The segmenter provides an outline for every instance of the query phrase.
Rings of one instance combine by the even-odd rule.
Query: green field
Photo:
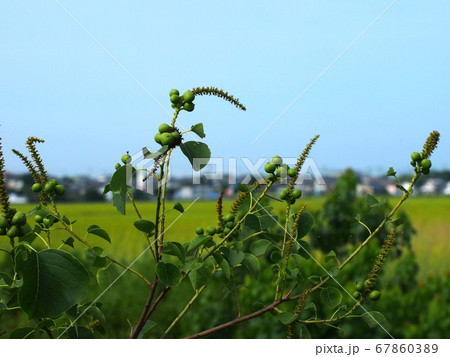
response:
[[[450,199],[443,197],[413,197],[404,204],[403,208],[409,215],[417,232],[413,240],[413,245],[421,271],[419,276],[423,279],[430,274],[440,274],[450,270],[450,246],[449,242],[450,224]],[[112,241],[112,246],[94,236],[88,237],[91,243],[104,247],[109,254],[125,262],[130,262],[147,246],[144,237],[132,226],[137,217],[131,205],[127,206],[127,216],[121,216],[110,203],[96,203],[94,204],[60,204],[58,209],[72,220],[78,220],[74,225],[74,230],[82,236],[91,224],[96,224],[108,231]],[[200,226],[215,225],[216,220],[215,203],[211,201],[197,201],[180,217],[180,213],[176,211],[170,211],[167,215],[167,240],[173,240],[182,242],[193,237],[195,227]],[[141,202],[138,206],[144,218],[154,220],[155,203]],[[310,211],[318,211],[325,200],[322,198],[307,198],[306,202]],[[67,238],[67,234],[61,232],[58,237],[54,238],[54,245],[60,244],[61,239]],[[191,202],[183,202],[185,209],[189,206]],[[230,202],[224,202],[225,210],[229,207]],[[22,208],[27,211],[33,207],[28,205]],[[281,210],[281,206],[276,206],[275,210]],[[394,199],[390,198],[391,203],[394,203]],[[173,207],[170,203],[167,207]]]

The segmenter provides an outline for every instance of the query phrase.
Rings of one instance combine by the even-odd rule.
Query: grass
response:
[[[424,278],[430,274],[442,274],[450,269],[450,246],[448,242],[450,230],[450,199],[445,197],[413,197],[407,201],[402,209],[408,213],[417,231],[417,235],[413,239],[413,246],[421,269],[420,278]],[[91,224],[96,224],[105,229],[109,234],[113,244],[110,245],[96,236],[88,236],[89,241],[93,244],[103,247],[108,253],[124,262],[130,262],[148,246],[144,237],[133,226],[133,222],[138,218],[131,205],[127,206],[127,216],[122,216],[114,209],[110,203],[91,203],[89,204],[60,204],[58,209],[72,220],[78,220],[74,225],[74,230],[82,236]],[[182,242],[193,238],[195,227],[200,226],[205,227],[216,224],[215,203],[210,201],[197,201],[180,218],[180,213],[174,210],[170,211],[167,215],[167,225],[168,229],[166,239]],[[142,202],[137,204],[143,217],[152,220],[155,212],[155,203]],[[319,210],[325,198],[308,198],[303,202],[307,203],[308,210],[313,211]],[[67,233],[59,232],[54,238],[57,246],[62,239],[67,238]],[[281,212],[281,204],[275,204],[275,211]],[[229,208],[230,202],[224,202],[224,212]],[[22,207],[24,211],[31,209],[30,204]],[[190,202],[183,202],[185,209],[189,206]],[[6,238],[0,245],[5,245]],[[175,224],[169,226],[176,220]]]

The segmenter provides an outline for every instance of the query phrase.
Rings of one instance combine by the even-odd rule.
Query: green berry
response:
[[[51,227],[52,223],[51,219],[49,218],[43,218],[43,223],[47,228]]]
[[[179,96],[179,91],[177,89],[173,89],[169,92],[169,96],[175,95]]]
[[[156,142],[161,145],[162,145],[161,142],[161,134],[159,133],[157,133],[154,138],[155,142]]]
[[[413,152],[411,155],[411,159],[416,162],[420,162],[422,159],[422,155],[418,152]]]
[[[370,280],[371,279],[366,279],[368,280],[365,280],[364,284],[364,288],[368,289],[370,288],[372,284]]]
[[[202,227],[197,227],[195,231],[197,235],[203,235],[204,233],[204,231]]]
[[[1,216],[0,217],[0,228],[6,228],[4,229],[8,228],[9,224],[8,226],[8,222],[5,217]]]
[[[276,165],[281,165],[283,162],[282,158],[280,156],[276,155],[277,156],[272,157],[271,162],[272,163]]]
[[[234,222],[235,218],[234,214],[230,214],[232,213],[228,214],[224,217],[224,222],[228,223],[229,222]]]
[[[229,222],[225,223],[225,225],[226,227],[231,229],[234,228],[235,224],[234,222]]]
[[[361,293],[357,291],[354,291],[352,295],[354,299],[358,299],[356,300],[360,299],[361,295]]]
[[[276,175],[272,174],[270,174],[267,176],[267,180],[270,181],[272,181],[276,180],[277,176],[276,178]]]
[[[276,172],[277,176],[284,178],[287,176],[287,171],[286,167],[280,166],[276,169]]]
[[[280,199],[284,200],[288,198],[288,190],[289,189],[285,188],[281,191],[280,195]]]
[[[195,98],[194,92],[193,94],[190,90],[186,90],[188,91],[184,92],[183,96],[183,100],[188,103],[192,103]]]
[[[65,192],[65,187],[62,185],[57,185],[55,188],[55,190],[56,194],[61,195],[63,195]]]
[[[160,134],[165,133],[170,131],[170,126],[167,124],[164,123],[160,125],[158,129]]]
[[[228,235],[231,231],[231,229],[227,227],[225,227],[223,231],[223,232],[224,235]]]
[[[174,94],[170,96],[170,100],[173,104],[177,104],[180,100],[181,98],[178,96],[180,95]]]
[[[295,169],[291,168],[290,167],[287,171],[287,175],[292,178],[293,177],[295,177],[296,173]]]
[[[161,143],[162,145],[166,145],[170,146],[174,141],[174,139],[171,133],[167,132],[163,133],[162,133],[160,137]]]
[[[276,169],[276,165],[272,163],[268,162],[269,163],[266,163],[264,168],[265,172],[266,172],[270,174],[270,173],[274,173],[275,169]]]
[[[380,299],[381,295],[381,294],[378,290],[374,290],[370,292],[368,296],[370,300],[375,301]]]
[[[130,163],[131,157],[129,154],[124,154],[123,156],[122,154],[121,160],[123,163],[124,164]]]
[[[362,292],[364,288],[363,284],[362,283],[358,283],[355,285],[355,289],[359,292]]]
[[[216,228],[213,226],[208,226],[206,229],[207,234],[213,236],[216,232]]]
[[[183,107],[186,111],[191,112],[194,110],[195,106],[195,104],[191,102],[185,102],[183,106]]]
[[[42,185],[39,183],[35,183],[34,185],[33,183],[31,190],[32,188],[32,191],[37,193],[41,191],[42,189]]]
[[[299,199],[302,195],[302,191],[297,189],[292,192],[292,196],[296,199]]]
[[[432,165],[431,161],[427,159],[423,159],[420,164],[420,165],[422,168],[423,169],[430,169]]]
[[[38,224],[43,222],[43,217],[39,215],[35,215],[34,220],[37,224],[38,222]]]
[[[7,231],[6,235],[10,238],[16,238],[14,237],[18,236],[19,232],[19,228],[16,226],[11,226]]]
[[[181,137],[180,133],[177,131],[172,132],[171,134],[174,139],[174,141],[179,141]]]
[[[19,227],[23,226],[26,222],[26,215],[23,213],[19,211],[15,213],[11,221],[13,225],[15,225]]]
[[[47,193],[52,193],[54,190],[56,186],[56,182],[54,181],[51,181],[47,182],[44,188],[44,191]]]
[[[428,175],[430,173],[430,169],[422,169],[422,171],[421,171],[424,175]]]

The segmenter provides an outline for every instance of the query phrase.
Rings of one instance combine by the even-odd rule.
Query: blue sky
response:
[[[349,166],[372,172],[383,172],[390,166],[407,171],[410,152],[420,150],[429,132],[438,129],[443,137],[433,159],[433,166],[439,169],[450,169],[449,119],[450,109],[450,1],[399,0],[253,145],[254,139],[385,9],[392,1],[216,1],[76,1],[61,0],[60,4],[125,68],[132,74],[160,104],[170,111],[168,92],[173,87],[182,91],[197,86],[217,86],[235,94],[249,109],[242,113],[227,103],[212,97],[197,98],[195,112],[181,114],[180,125],[184,127],[203,121],[207,135],[205,139],[215,157],[248,157],[254,159],[276,155],[296,157],[311,137],[318,133],[322,136],[311,154],[320,170],[344,169]],[[159,124],[170,120],[168,114],[64,12],[55,1],[3,1],[0,5],[0,128],[9,171],[23,171],[20,161],[9,152],[12,147],[22,149],[27,136],[34,135],[46,139],[41,151],[50,172],[61,174],[89,173],[94,174],[110,173],[125,151],[136,152],[144,146],[156,148],[153,138]],[[190,169],[187,161],[180,152],[174,159],[175,173],[186,174]]]

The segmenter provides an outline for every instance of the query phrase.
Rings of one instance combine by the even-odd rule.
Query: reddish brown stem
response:
[[[155,272],[154,278],[150,292],[139,320],[136,326],[132,331],[130,337],[130,338],[134,339],[138,338],[139,335],[147,320],[147,315],[150,309],[151,309],[151,305],[158,283],[157,276]]]

